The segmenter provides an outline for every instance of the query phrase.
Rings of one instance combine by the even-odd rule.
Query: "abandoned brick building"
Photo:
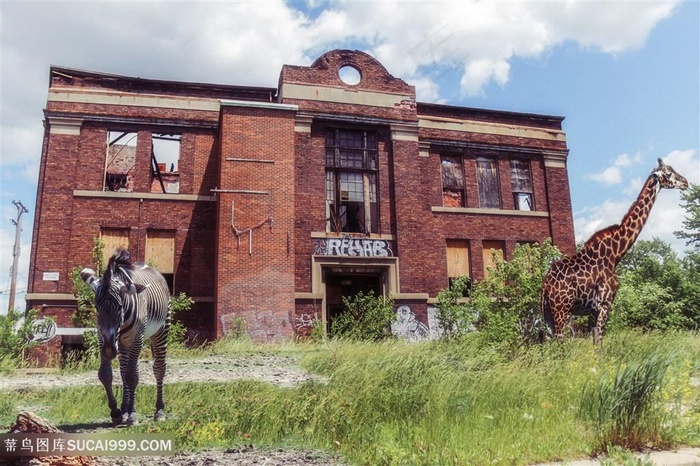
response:
[[[51,67],[27,296],[27,305],[55,318],[64,341],[71,336],[71,318],[76,306],[70,273],[75,267],[93,266],[93,238],[102,238],[107,256],[118,246],[128,247],[135,259],[153,263],[165,274],[174,293],[184,292],[195,300],[194,308],[183,318],[190,331],[204,338],[218,338],[243,321],[255,340],[284,339],[309,332],[315,318],[328,324],[342,309],[341,297],[368,290],[394,297],[400,319],[395,331],[409,337],[435,330],[431,310],[437,294],[460,274],[479,281],[488,273],[494,250],[508,258],[517,244],[551,239],[565,253],[574,252],[574,233],[566,162],[568,151],[561,117],[490,110],[417,102],[414,87],[388,73],[380,63],[362,51],[334,50],[319,57],[311,66],[283,66],[277,88],[162,81]]]

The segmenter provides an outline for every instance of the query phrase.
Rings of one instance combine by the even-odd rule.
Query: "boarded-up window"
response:
[[[497,161],[492,159],[479,159],[476,161],[477,169],[477,181],[479,193],[479,204],[481,208],[501,209]]]
[[[462,240],[448,239],[446,243],[447,269],[448,280],[450,287],[456,278],[464,276],[470,277],[470,267],[469,244],[467,240]],[[471,288],[471,282],[464,292],[465,297],[469,295]]]
[[[529,211],[534,210],[532,183],[530,173],[530,165],[528,161],[522,160],[510,160],[512,192],[513,191],[514,206],[516,210],[525,210]]]
[[[465,184],[462,160],[461,156],[441,156],[441,165],[443,197],[443,206],[448,207],[464,207],[464,188]]]
[[[485,278],[489,277],[490,270],[495,268],[497,260],[502,260],[504,257],[504,243],[501,241],[494,241],[486,240],[482,242],[483,248],[484,277]]]
[[[130,228],[102,228],[100,232],[100,239],[104,246],[102,253],[103,259],[103,264],[106,265],[109,259],[113,254],[115,250],[120,248],[129,249],[129,238]]]
[[[127,192],[134,192],[134,174],[136,163],[137,133],[133,132],[120,132],[110,131],[108,133],[106,154],[104,191]]]
[[[174,271],[175,233],[172,231],[161,231],[153,230],[147,232],[145,259],[146,263],[155,267],[163,274],[172,274]]]
[[[447,270],[449,278],[454,278],[462,276],[470,276],[469,269],[469,257],[468,240],[459,240],[449,239],[446,241],[447,249]]]

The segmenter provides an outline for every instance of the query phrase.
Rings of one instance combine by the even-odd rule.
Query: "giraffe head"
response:
[[[688,181],[674,170],[671,166],[665,164],[660,157],[658,160],[659,165],[653,171],[659,181],[661,188],[686,190],[688,187]]]

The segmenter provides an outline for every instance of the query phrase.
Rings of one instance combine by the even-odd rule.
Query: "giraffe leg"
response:
[[[605,333],[606,324],[608,319],[609,313],[609,305],[604,305],[600,310],[597,316],[595,326],[593,330],[594,345],[599,346],[602,342],[602,338]]]

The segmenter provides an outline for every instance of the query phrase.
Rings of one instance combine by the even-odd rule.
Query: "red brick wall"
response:
[[[110,130],[124,130],[123,118],[138,118],[138,123],[126,127],[128,131],[138,131],[138,140],[135,175],[135,194],[150,191],[150,158],[151,132],[163,132],[162,120],[152,122],[142,119],[143,109],[136,107],[103,106],[98,113],[121,119],[121,123],[83,122],[78,135],[47,134],[42,154],[28,293],[72,294],[73,290],[70,273],[74,268],[95,267],[92,255],[93,238],[99,237],[101,228],[109,227],[130,229],[130,249],[135,260],[143,260],[147,231],[151,229],[175,231],[175,294],[183,291],[192,297],[214,298],[215,203],[210,201],[157,200],[133,198],[115,193],[111,198],[74,196],[76,190],[94,192],[99,196],[103,191],[107,134]],[[178,127],[175,122],[168,129],[182,135],[180,159],[181,179],[180,194],[210,195],[218,178],[218,160],[215,152],[217,137],[216,129]],[[49,305],[44,314],[56,316],[61,326],[68,326],[75,306],[68,302],[29,300],[29,306]],[[189,320],[205,335],[213,326],[213,307],[198,303]],[[78,117],[86,108],[81,104],[72,106],[65,104],[62,110],[76,112]],[[59,272],[60,281],[43,281],[43,272]],[[209,120],[216,122],[219,112],[210,112]],[[203,112],[195,112],[189,116],[195,119],[200,118]],[[178,118],[187,115],[179,111]]]
[[[218,193],[218,230],[216,260],[217,284],[217,335],[222,336],[230,329],[236,319],[244,319],[250,334],[254,339],[263,341],[289,338],[293,333],[292,322],[294,306],[294,226],[295,214],[294,159],[295,153],[294,112],[287,110],[227,106],[222,108],[221,129],[221,189],[266,192],[260,193],[222,192]],[[232,227],[232,203],[234,207],[234,226],[244,234],[236,236]],[[249,234],[246,230],[252,229],[252,248]],[[247,159],[229,162],[226,158]],[[265,223],[269,215],[273,221]]]

